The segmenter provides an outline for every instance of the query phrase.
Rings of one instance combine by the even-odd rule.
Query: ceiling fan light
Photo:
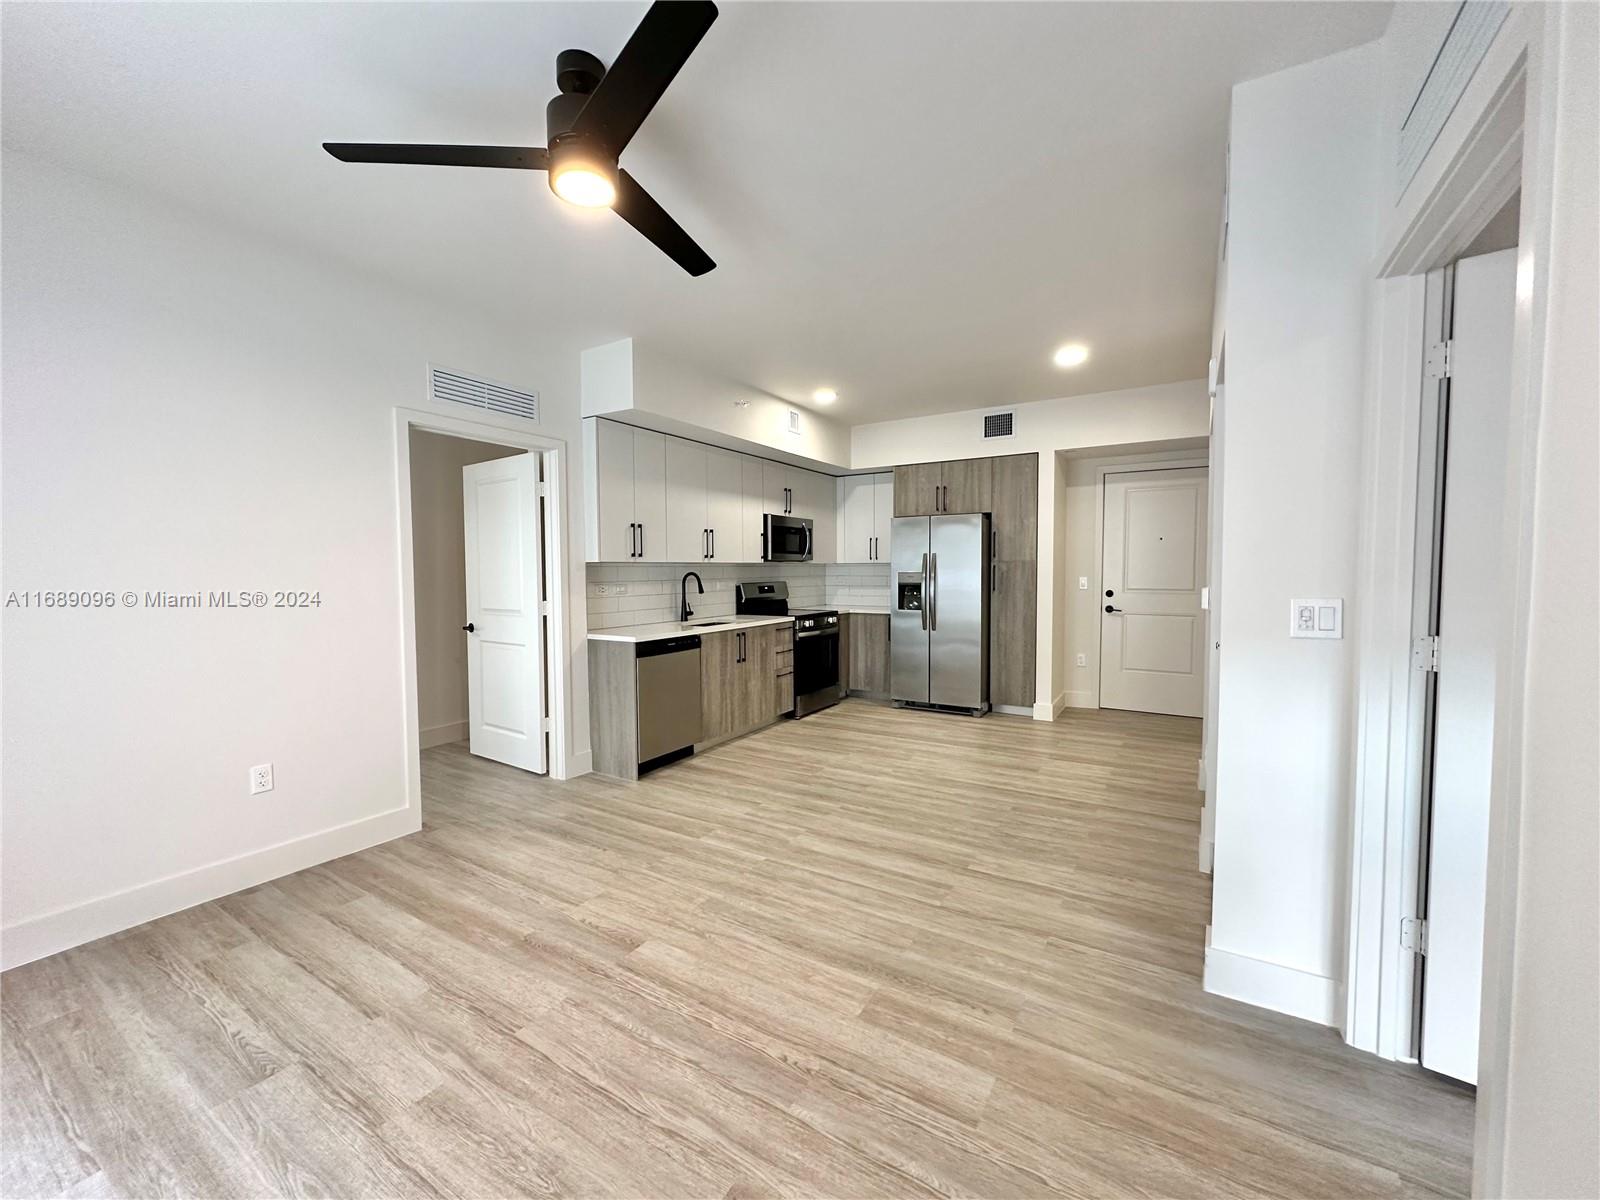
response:
[[[575,163],[552,171],[550,179],[552,190],[563,200],[578,206],[594,208],[612,206],[616,198],[616,187],[609,175],[589,165]]]

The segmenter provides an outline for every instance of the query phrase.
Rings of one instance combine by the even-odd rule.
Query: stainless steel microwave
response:
[[[813,559],[813,523],[811,519],[770,513],[764,515],[763,536],[763,562],[807,562]]]

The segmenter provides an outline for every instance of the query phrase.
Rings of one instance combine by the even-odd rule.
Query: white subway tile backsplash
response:
[[[696,594],[691,583],[689,601],[697,616],[732,615],[735,605],[735,585],[742,581],[784,580],[789,584],[791,603],[798,606],[888,607],[891,573],[888,564],[592,564],[586,569],[588,627],[595,629],[677,620],[681,580],[685,571],[697,571],[706,588],[704,594]],[[598,594],[598,584],[626,584],[626,595]]]

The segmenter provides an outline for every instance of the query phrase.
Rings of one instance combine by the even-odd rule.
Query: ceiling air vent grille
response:
[[[537,422],[539,418],[539,402],[537,393],[525,392],[485,379],[433,367],[430,370],[430,390],[434,401],[460,404]]]
[[[983,421],[983,435],[984,439],[1001,438],[1009,438],[1014,436],[1014,411],[985,414]]]

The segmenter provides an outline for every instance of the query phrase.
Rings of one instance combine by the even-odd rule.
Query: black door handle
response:
[[[467,632],[471,633],[475,632],[475,624],[470,622],[461,628]]]
[[[1111,614],[1119,614],[1124,611],[1109,604],[1104,607],[1104,612]]]

